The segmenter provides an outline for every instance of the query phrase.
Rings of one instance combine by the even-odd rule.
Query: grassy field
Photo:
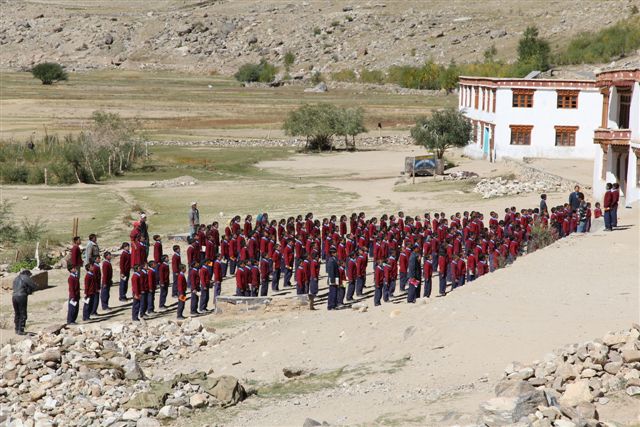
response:
[[[32,134],[77,132],[82,129],[93,111],[102,110],[119,113],[124,117],[139,117],[150,138],[162,140],[198,140],[220,136],[229,137],[267,138],[281,136],[281,125],[287,112],[304,103],[329,102],[341,106],[362,106],[368,127],[373,130],[381,121],[384,130],[406,129],[418,115],[428,114],[432,109],[455,105],[455,95],[445,96],[403,95],[353,89],[336,89],[322,94],[304,93],[302,85],[277,88],[244,88],[231,78],[214,75],[144,71],[103,70],[97,71],[70,73],[68,81],[45,87],[27,72],[0,72],[2,87],[0,94],[0,139],[27,138]]]

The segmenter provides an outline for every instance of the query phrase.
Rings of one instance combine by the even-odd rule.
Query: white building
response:
[[[594,130],[598,127],[602,106],[601,94],[595,80],[560,80],[552,79],[459,77],[459,109],[471,120],[473,127],[473,141],[465,149],[466,154],[472,157],[493,160],[503,157],[519,158],[530,157],[593,159],[597,148],[593,143]]]
[[[604,71],[596,75],[596,84],[600,89],[602,105],[600,109],[601,115],[599,126],[594,133],[594,145],[597,149],[594,159],[593,190],[595,199],[602,200],[607,182],[612,183],[616,182],[620,185],[621,197],[625,198],[626,206],[640,198],[640,84],[640,68],[635,67],[630,69],[614,69]]]

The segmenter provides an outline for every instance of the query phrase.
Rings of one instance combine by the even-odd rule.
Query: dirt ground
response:
[[[474,423],[478,404],[489,397],[505,366],[512,361],[531,362],[562,345],[589,340],[640,321],[638,206],[620,211],[622,229],[609,234],[602,231],[566,238],[446,296],[409,305],[401,298],[380,307],[373,307],[371,290],[365,299],[370,309],[365,313],[349,310],[326,312],[326,287],[321,288],[320,310],[264,308],[253,310],[221,304],[221,313],[203,316],[201,321],[222,333],[226,340],[179,365],[150,374],[161,377],[177,372],[213,368],[215,372],[235,375],[259,393],[237,407],[222,411],[206,411],[175,421],[175,425],[209,424],[243,426],[300,426],[307,416],[334,425],[456,425]],[[365,210],[370,215],[399,210],[415,214],[437,211],[453,212],[473,209],[485,212],[511,206],[537,206],[538,194],[483,200],[463,182],[453,184],[433,182],[433,178],[418,178],[414,187],[399,174],[404,157],[416,153],[413,147],[373,151],[319,155],[296,155],[288,160],[264,162],[257,166],[272,175],[269,191],[289,190],[288,196],[271,210],[278,216],[314,211],[319,215]],[[197,187],[169,189],[160,200],[146,198],[144,202],[150,210],[151,233],[179,232],[180,221],[167,221],[163,216],[184,214],[182,202],[193,197],[203,201],[201,211],[206,220],[222,211],[224,217],[258,211],[249,200],[265,192],[257,176],[239,202],[250,211],[233,211],[234,196],[221,203],[211,196],[233,182],[200,183]],[[66,275],[59,270],[51,272],[51,287],[30,297],[29,330],[65,321]],[[590,175],[591,162],[555,162],[546,160],[533,163],[538,167],[580,182]],[[640,408],[621,398],[597,409],[611,420],[630,424],[640,422]],[[496,177],[513,173],[513,166],[454,157],[458,168]],[[136,197],[149,184],[143,181],[123,181],[105,186],[111,199],[116,194],[125,194],[123,204],[139,203]],[[0,342],[16,341],[10,320],[10,297],[2,292]],[[283,381],[282,367],[301,366],[317,374],[304,379]],[[100,321],[129,321],[130,308],[115,301],[113,310]],[[315,204],[299,197],[320,184],[324,195]],[[124,225],[104,237],[105,245],[126,239]],[[564,202],[568,194],[550,193],[549,206]],[[233,293],[232,280],[223,282],[223,294]],[[4,188],[5,195],[14,196],[20,189]],[[174,317],[174,310],[157,316]],[[162,212],[163,201],[173,208]],[[61,189],[51,189],[50,198]]]

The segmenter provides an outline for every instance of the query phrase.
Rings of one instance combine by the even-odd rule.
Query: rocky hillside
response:
[[[109,67],[171,69],[232,74],[241,64],[263,58],[282,66],[285,52],[295,53],[296,60],[290,71],[295,74],[307,72],[311,67],[326,72],[343,69],[382,68],[397,64],[417,64],[429,59],[444,63],[454,59],[459,62],[481,59],[485,49],[495,44],[499,57],[508,60],[514,59],[516,43],[527,24],[535,24],[554,46],[564,43],[568,37],[581,31],[601,28],[628,14],[633,2],[629,0],[583,0],[577,8],[573,0],[534,1],[494,0],[471,2],[463,0],[401,1],[270,1],[252,2],[224,0],[175,0],[104,2],[93,0],[0,0],[0,68],[21,70],[45,59],[60,62],[70,69],[84,69]],[[603,13],[604,9],[621,11],[620,15]]]

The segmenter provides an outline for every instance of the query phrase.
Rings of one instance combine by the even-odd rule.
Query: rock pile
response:
[[[153,325],[142,322],[136,325],[117,323],[106,325],[84,325],[72,328],[58,328],[50,332],[43,332],[14,344],[7,344],[0,351],[0,422],[10,426],[34,425],[39,426],[60,425],[102,426],[139,424],[157,425],[155,418],[172,418],[204,406],[229,406],[245,398],[245,391],[235,378],[226,376],[215,378],[201,372],[189,375],[179,375],[167,381],[162,378],[148,378],[145,369],[160,365],[164,366],[193,354],[202,348],[219,344],[221,336],[204,328],[196,318],[180,323],[167,320]]]
[[[189,186],[193,186],[198,184],[198,180],[190,176],[182,176],[172,179],[165,180],[159,181],[155,181],[150,184],[151,187],[160,188],[169,188]]]
[[[535,362],[529,365],[511,364],[505,369],[504,379],[496,387],[496,397],[481,404],[482,415],[481,423],[489,427],[508,425],[515,423],[537,427],[563,426],[568,427],[598,425],[598,412],[594,403],[607,404],[612,394],[619,393],[640,399],[640,325],[634,325],[631,329],[622,332],[606,334],[602,339],[568,346],[545,356],[544,360]]]
[[[456,171],[450,173],[446,175],[444,175],[443,179],[446,180],[456,181],[465,180],[469,179],[476,178],[479,176],[477,173],[469,171]]]
[[[305,146],[305,139],[221,139],[198,141],[150,141],[148,145],[169,146],[208,146],[218,148],[232,148],[245,147],[249,148],[258,147],[283,147],[300,148]],[[392,135],[379,137],[369,136],[356,137],[356,143],[357,147],[370,147],[396,145],[413,145],[413,140],[408,136],[402,136]],[[344,148],[344,141],[341,137],[334,139],[334,147],[339,148]]]
[[[489,178],[481,179],[476,185],[473,191],[481,194],[484,199],[509,195],[515,195],[524,193],[539,192],[553,192],[560,191],[561,188],[558,184],[544,180],[528,181],[512,180],[501,177]]]

